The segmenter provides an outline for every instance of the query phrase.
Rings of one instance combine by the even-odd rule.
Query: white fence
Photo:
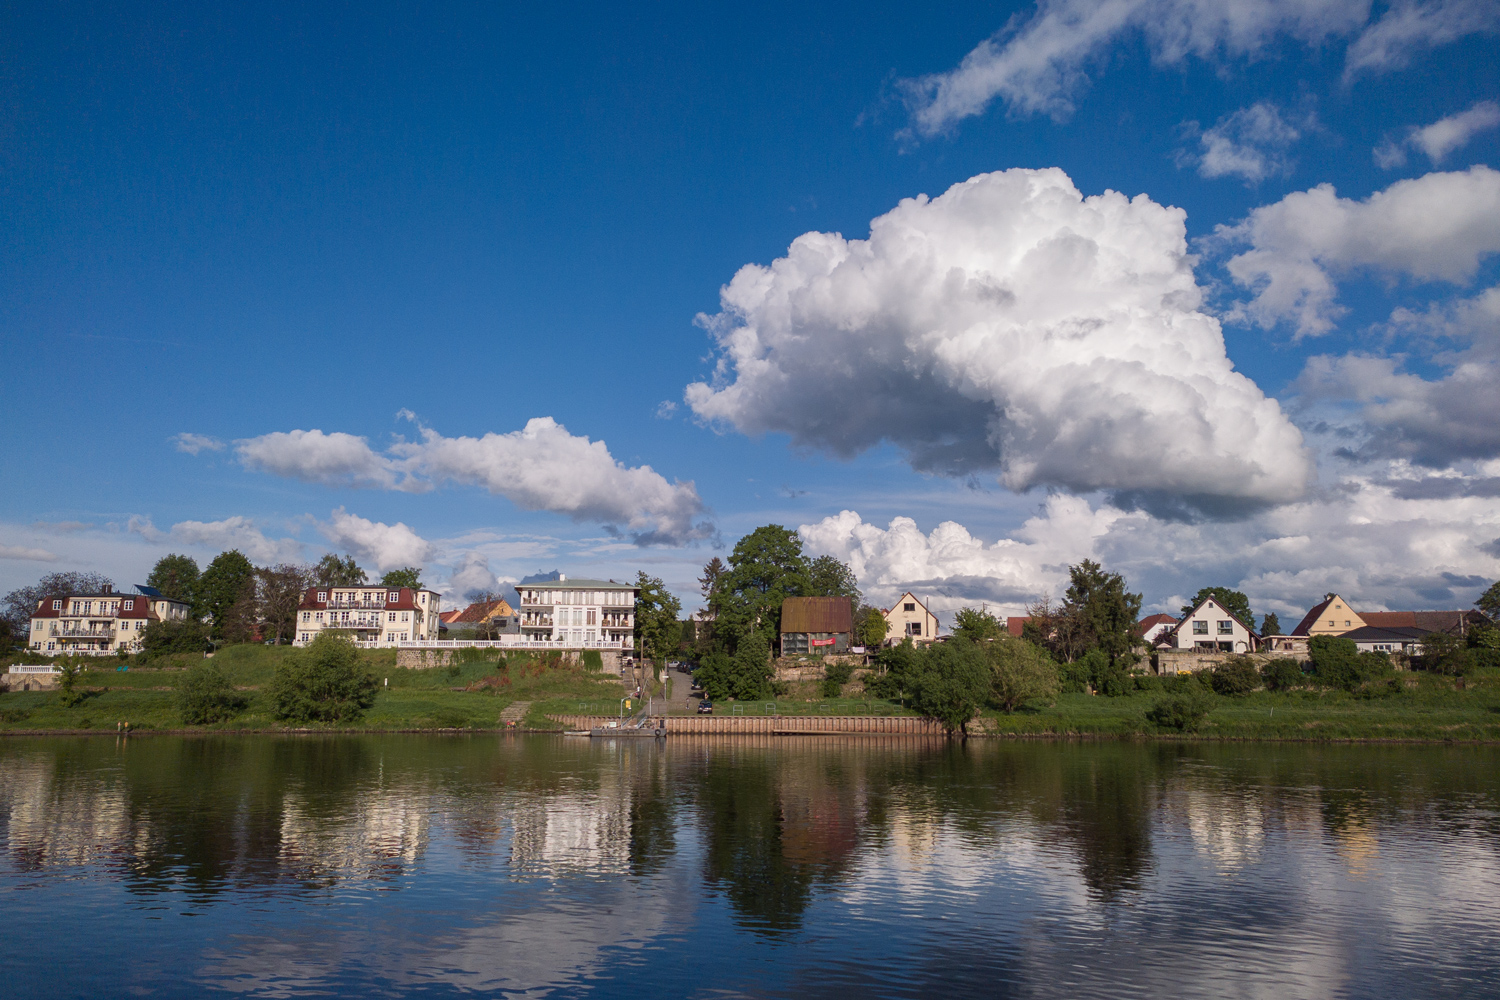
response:
[[[54,674],[58,672],[56,667],[49,665],[10,665],[8,672],[12,674]]]
[[[593,640],[561,641],[529,640],[513,635],[507,635],[495,640],[414,640],[400,641],[395,644],[396,648],[407,649],[504,648],[508,649],[563,650],[588,649],[611,650],[634,650],[633,639],[611,641],[600,639]]]

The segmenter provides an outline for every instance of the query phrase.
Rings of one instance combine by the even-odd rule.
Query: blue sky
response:
[[[556,567],[576,575],[660,574],[692,604],[696,568],[758,523],[804,526],[809,547],[851,559],[872,599],[915,588],[945,610],[981,600],[1005,608],[1060,590],[1067,563],[1102,558],[1163,609],[1208,583],[1244,587],[1258,610],[1296,611],[1333,588],[1364,607],[1461,606],[1500,571],[1500,292],[1500,174],[1500,76],[1494,4],[1072,2],[927,10],[877,5],[501,9],[487,7],[19,8],[5,12],[0,83],[0,329],[14,376],[0,404],[20,438],[0,505],[0,587],[58,569],[95,568],[131,584],[168,550],[208,557],[235,544],[262,562],[351,550],[370,568],[416,562],[451,591]],[[857,245],[843,273],[786,265],[769,295],[724,307],[719,294],[745,265],[772,266],[807,232],[868,240],[872,222],[918,194],[935,200],[892,218],[908,238]],[[999,289],[992,309],[917,273],[938,265]],[[1078,239],[1085,264],[1040,253]],[[983,174],[967,203],[942,193]],[[962,461],[933,460],[939,441],[955,442]]]

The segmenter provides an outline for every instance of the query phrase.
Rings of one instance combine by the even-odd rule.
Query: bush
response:
[[[1146,720],[1159,728],[1192,733],[1200,727],[1213,707],[1212,697],[1201,691],[1192,691],[1182,694],[1171,694],[1158,698],[1146,713]]]
[[[1289,658],[1275,658],[1264,664],[1261,669],[1261,678],[1268,691],[1286,691],[1303,684],[1305,679],[1301,664],[1296,660]]]
[[[148,658],[152,659],[176,653],[187,653],[201,655],[209,649],[209,626],[191,619],[151,622],[142,633],[141,645]]]
[[[599,672],[603,670],[603,661],[600,652],[596,650],[584,650],[581,655],[581,661],[585,670],[591,672]]]
[[[853,666],[847,663],[835,663],[825,666],[825,674],[821,690],[824,698],[837,698],[842,692],[842,687],[852,677]]]
[[[990,667],[990,698],[996,706],[1009,713],[1032,700],[1054,698],[1059,690],[1059,674],[1056,666],[1044,651],[1027,641],[1006,635],[984,645],[984,651]]]
[[[191,725],[209,724],[230,719],[242,712],[248,704],[247,698],[235,691],[226,673],[211,660],[206,660],[187,670],[178,687],[177,705],[184,722]]]
[[[1210,684],[1217,694],[1231,696],[1242,696],[1248,694],[1260,686],[1261,678],[1253,663],[1244,657],[1231,657],[1217,665],[1210,675]]]
[[[1103,658],[1104,654],[1096,649],[1077,661],[1062,664],[1059,668],[1060,691],[1067,693],[1083,693],[1093,684],[1095,662],[1089,656],[1096,653],[1098,658]]]
[[[348,722],[357,719],[374,703],[379,682],[361,663],[358,651],[352,641],[336,632],[324,630],[307,647],[294,653],[278,664],[270,687],[276,718],[292,721]]]
[[[1132,682],[1135,692],[1163,692],[1164,688],[1165,678],[1154,675],[1132,675]]]
[[[867,692],[878,699],[895,700],[916,689],[916,677],[920,674],[920,653],[908,639],[904,639],[902,643],[881,649],[875,656],[875,671],[866,677],[864,684]]]
[[[1465,642],[1457,637],[1439,632],[1433,632],[1424,636],[1421,641],[1422,652],[1421,659],[1422,666],[1430,672],[1448,676],[1458,676],[1472,671],[1475,661],[1471,651],[1466,647]]]
[[[1330,687],[1352,690],[1361,683],[1358,647],[1352,640],[1333,636],[1320,635],[1311,637],[1309,644],[1314,672],[1320,683]]]
[[[58,701],[61,706],[70,708],[82,702],[86,696],[84,692],[77,690],[77,684],[82,675],[83,667],[80,662],[69,657],[65,657],[57,661],[59,696]]]

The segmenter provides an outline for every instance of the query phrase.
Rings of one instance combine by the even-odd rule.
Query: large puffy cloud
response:
[[[1124,575],[1132,588],[1144,594],[1147,609],[1173,611],[1202,586],[1223,585],[1246,591],[1257,611],[1297,616],[1331,590],[1370,610],[1454,608],[1469,605],[1488,582],[1500,575],[1500,510],[1493,498],[1500,468],[1444,475],[1445,490],[1430,489],[1436,480],[1397,462],[1341,479],[1311,499],[1270,509],[1236,523],[1194,524],[1158,520],[1143,513],[1090,505],[1081,498],[1051,497],[1044,509],[1008,538],[985,544],[958,523],[945,522],[925,535],[909,518],[896,518],[886,527],[866,523],[850,510],[798,528],[810,552],[832,554],[850,562],[870,599],[886,602],[911,589],[943,613],[985,601],[1002,613],[1017,613],[1039,596],[1061,597],[1067,586],[1067,566],[1089,557]]]
[[[954,70],[903,82],[916,130],[928,135],[944,131],[958,121],[981,113],[998,96],[1017,114],[1047,113],[1059,118],[1073,111],[1073,96],[1086,84],[1088,68],[1103,62],[1102,51],[1130,34],[1143,35],[1159,64],[1179,64],[1188,58],[1255,57],[1282,35],[1312,44],[1357,32],[1369,20],[1369,0],[1042,0],[1031,18],[1015,17],[1005,29],[976,46]]]
[[[544,510],[564,514],[576,521],[600,523],[628,534],[640,544],[673,544],[712,535],[712,525],[702,518],[706,510],[692,482],[670,482],[649,466],[627,467],[613,458],[604,442],[573,434],[550,417],[532,418],[521,431],[449,438],[423,427],[419,441],[400,442],[382,454],[363,438],[341,432],[305,431],[278,432],[236,442],[238,455],[248,468],[312,482],[422,491],[441,481],[480,486],[526,510]]]
[[[1361,201],[1339,198],[1330,183],[1287,195],[1281,201],[1255,209],[1242,223],[1217,229],[1217,239],[1229,244],[1248,244],[1251,248],[1231,258],[1226,266],[1238,284],[1254,289],[1254,297],[1241,307],[1242,314],[1267,327],[1291,320],[1302,335],[1326,332],[1341,313],[1336,301],[1336,276],[1362,271],[1426,281],[1468,282],[1486,257],[1500,251],[1500,172],[1481,165],[1462,172],[1431,173],[1419,178],[1399,181]]]
[[[393,525],[374,521],[349,513],[342,507],[333,511],[329,521],[318,525],[320,531],[333,547],[350,553],[362,560],[373,564],[382,571],[408,566],[422,567],[434,554],[436,547],[401,521]]]
[[[770,266],[746,265],[721,292],[722,313],[700,318],[722,350],[713,382],[689,385],[685,397],[698,417],[749,433],[784,431],[799,445],[847,457],[885,440],[903,447],[917,470],[955,474],[995,468],[1012,490],[1050,484],[1081,493],[1104,488],[1148,500],[1169,495],[1201,510],[1287,501],[1301,495],[1310,469],[1300,436],[1274,401],[1232,368],[1217,321],[1203,313],[1185,242],[1184,212],[1113,192],[1084,198],[1061,170],[1015,170],[972,177],[935,199],[911,198],[872,222],[869,240],[846,240],[837,234],[807,232]]]
[[[1299,402],[1325,419],[1355,418],[1347,428],[1361,440],[1344,450],[1356,456],[1405,458],[1424,466],[1443,468],[1465,459],[1489,459],[1500,455],[1500,302],[1500,287],[1491,288],[1476,296],[1434,307],[1421,314],[1399,309],[1388,326],[1392,333],[1438,338],[1462,344],[1459,350],[1439,352],[1430,359],[1448,371],[1442,377],[1430,379],[1402,369],[1403,358],[1363,354],[1312,357],[1294,387]]]

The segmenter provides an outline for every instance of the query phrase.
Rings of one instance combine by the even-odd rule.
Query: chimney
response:
[[[566,582],[567,578],[565,574],[559,572],[558,577],[558,582]]]
[[[105,594],[109,594],[112,593],[112,584],[104,584],[101,591]]]

